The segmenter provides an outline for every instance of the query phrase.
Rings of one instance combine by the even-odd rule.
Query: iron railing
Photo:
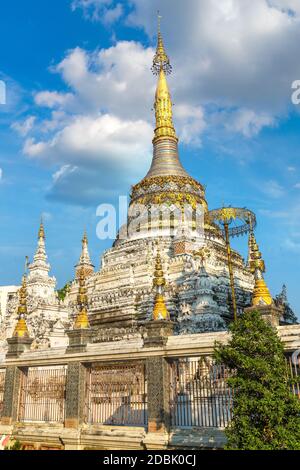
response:
[[[52,367],[30,367],[27,371],[22,374],[19,407],[19,421],[24,422],[40,422],[63,423],[65,418],[65,402],[66,380],[67,366],[54,366]]]
[[[133,364],[104,366],[97,365],[90,368],[87,375],[86,394],[86,422],[90,424],[125,425],[134,426],[145,426],[147,423],[147,386],[145,374],[145,367],[143,363],[137,363]]]
[[[2,416],[3,402],[4,396],[5,380],[6,370],[4,369],[0,369],[0,417]]]
[[[181,358],[175,359],[170,363],[171,371],[170,401],[171,407],[171,425],[184,428],[195,427],[206,427],[225,428],[230,421],[233,415],[233,391],[227,386],[227,379],[235,372],[230,370],[223,365],[216,365],[213,360],[206,357],[197,357],[193,358]],[[288,377],[291,379],[291,392],[300,399],[300,357],[288,357],[286,361]]]
[[[172,361],[170,365],[171,369],[170,379],[171,383],[170,390],[171,425],[182,428],[197,427],[204,427],[223,428],[227,425],[231,418],[232,412],[232,393],[227,384],[227,379],[230,374],[228,369],[223,366],[217,365],[210,359],[205,357],[194,357],[192,358],[179,358]]]
[[[291,379],[291,389],[292,393],[300,399],[300,357],[291,356],[286,359],[287,364],[288,374]]]

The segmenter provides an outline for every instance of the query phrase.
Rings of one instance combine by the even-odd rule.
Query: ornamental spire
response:
[[[166,306],[165,301],[163,294],[163,288],[166,283],[164,276],[159,248],[158,247],[157,252],[154,275],[153,285],[156,290],[156,294],[154,307],[153,312],[153,320],[170,320],[170,315],[168,311]]]
[[[249,238],[249,266],[252,273],[254,273],[255,283],[253,293],[252,302],[252,306],[265,305],[272,305],[273,301],[272,297],[264,279],[263,274],[265,271],[265,264],[258,246],[253,230],[251,230]]]
[[[156,53],[153,60],[152,72],[156,75],[158,75],[158,81],[154,105],[156,121],[155,137],[153,141],[154,143],[159,139],[165,137],[178,141],[173,123],[172,102],[166,78],[166,75],[170,74],[172,70],[168,56],[166,53],[160,28],[160,21],[161,17],[158,13],[158,39]]]
[[[43,221],[42,217],[41,220],[38,232],[38,241],[37,248],[36,252],[34,256],[34,262],[29,267],[30,274],[33,270],[38,270],[41,275],[40,271],[43,271],[44,275],[47,276],[50,270],[50,265],[48,264],[46,251],[45,240],[45,231]]]
[[[46,239],[44,225],[42,217],[41,220],[38,232],[38,239],[37,248],[34,257],[33,262],[29,266],[29,271],[28,284],[31,284],[33,280],[39,278],[40,280],[43,279],[48,281],[50,279],[49,277],[50,265],[48,261],[46,250],[45,239]],[[51,282],[55,285],[55,281],[53,279]]]
[[[153,71],[154,75],[159,75],[161,70],[163,70],[166,74],[170,74],[172,71],[172,67],[168,56],[166,53],[161,32],[161,17],[158,11],[158,39],[156,52],[155,56],[153,60],[152,73]]]
[[[42,240],[40,239],[45,240],[45,233],[43,221],[43,217],[41,217],[41,219],[38,235],[38,239],[40,240]]]
[[[28,291],[30,296],[39,298],[51,303],[56,301],[56,295],[55,291],[56,281],[55,277],[50,276],[49,274],[51,267],[49,263],[46,251],[45,236],[45,231],[43,219],[41,218],[37,236],[37,246],[32,263],[28,264],[29,273],[28,274],[27,283]]]
[[[18,316],[18,320],[14,330],[13,337],[17,337],[21,338],[25,337],[29,337],[29,333],[26,321],[27,309],[27,287],[26,276],[24,273],[22,281],[22,285],[19,291],[19,297]]]
[[[94,273],[94,266],[91,261],[89,252],[88,247],[88,240],[86,231],[84,231],[84,234],[82,240],[82,249],[79,261],[77,265],[76,266],[76,274],[78,278],[79,278],[81,270],[84,269],[84,274],[85,276],[89,276]]]
[[[88,302],[87,298],[87,294],[85,274],[85,270],[81,268],[79,274],[79,292],[77,296],[78,313],[74,325],[74,329],[87,329],[90,327],[88,318],[87,307]]]

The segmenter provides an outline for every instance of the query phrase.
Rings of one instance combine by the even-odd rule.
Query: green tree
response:
[[[262,319],[259,313],[255,311],[250,313],[246,313],[235,322],[230,325],[231,338],[228,345],[216,344],[215,355],[218,364],[224,364],[234,372],[228,383],[233,390],[233,418],[226,430],[227,444],[225,449],[256,450],[300,450],[300,400],[291,393],[291,381],[286,364],[283,345],[274,328]]]
[[[59,289],[57,290],[58,298],[63,301],[65,298],[68,292],[70,291],[71,285],[72,284],[70,280],[62,289]]]
[[[3,450],[8,450],[17,451],[22,450],[22,443],[21,445],[20,441],[16,440],[17,441],[13,440],[12,440],[8,446],[4,448],[6,449]]]

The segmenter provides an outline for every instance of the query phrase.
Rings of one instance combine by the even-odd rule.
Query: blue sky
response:
[[[279,292],[283,283],[287,284],[290,303],[300,313],[300,295],[298,285],[300,253],[300,173],[299,156],[300,126],[299,107],[291,103],[291,83],[300,78],[300,62],[297,48],[300,38],[300,4],[294,0],[244,0],[242,9],[240,0],[190,0],[188,4],[179,0],[135,0],[127,1],[99,0],[15,0],[0,2],[0,78],[7,84],[7,104],[0,107],[0,285],[19,283],[25,255],[33,257],[40,215],[44,213],[49,261],[60,286],[73,277],[73,268],[79,256],[83,230],[87,228],[93,261],[98,268],[101,254],[112,242],[98,240],[96,236],[96,207],[100,204],[114,202],[145,174],[150,163],[155,80],[150,71],[155,42],[156,12],[159,7],[163,17],[162,28],[174,71],[169,81],[173,99],[176,128],[180,137],[180,151],[182,162],[188,171],[205,185],[210,209],[226,204],[248,207],[256,212],[258,221],[257,238],[267,266],[266,278],[273,295]],[[247,238],[232,242],[246,256]]]

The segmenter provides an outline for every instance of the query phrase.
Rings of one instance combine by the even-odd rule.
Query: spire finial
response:
[[[153,280],[154,287],[161,287],[165,285],[166,283],[162,267],[161,257],[160,253],[159,244],[157,247],[157,251],[155,267],[154,276],[154,282]]]
[[[152,71],[154,75],[159,75],[162,69],[165,73],[166,74],[170,74],[172,71],[172,67],[170,63],[169,58],[165,50],[162,36],[161,31],[161,21],[162,17],[160,15],[158,10],[158,37],[156,53],[154,57],[153,62]]]
[[[249,242],[249,266],[252,273],[254,273],[255,283],[253,292],[252,303],[253,306],[264,305],[272,305],[273,301],[272,297],[264,279],[263,274],[265,271],[265,264],[254,234],[253,228],[250,233]]]
[[[91,261],[88,248],[88,241],[87,232],[85,228],[82,240],[82,247],[81,254],[79,259],[79,263],[76,266],[76,275],[77,279],[79,279],[81,270],[84,269],[84,275],[87,277],[93,274],[94,270],[94,266]]]
[[[27,309],[27,288],[26,275],[24,274],[22,278],[22,285],[19,291],[19,297],[18,316],[18,320],[14,330],[13,337],[18,337],[20,338],[25,337],[29,337],[29,333],[26,321]]]
[[[162,138],[171,139],[177,143],[178,141],[173,122],[172,102],[167,82],[166,75],[171,73],[172,68],[170,64],[169,58],[165,50],[160,29],[160,16],[158,22],[158,39],[156,53],[153,60],[152,72],[156,75],[158,75],[158,81],[154,105],[156,122],[155,135],[153,143]]]
[[[88,240],[86,228],[85,227],[82,241],[82,243],[87,245],[88,244]]]
[[[79,311],[75,321],[74,328],[75,329],[86,329],[90,327],[89,323],[87,309],[88,299],[87,301],[87,296],[86,281],[85,272],[83,268],[81,268],[79,274],[79,292],[77,298],[77,303]]]
[[[38,235],[38,238],[41,239],[45,240],[45,233],[43,219],[43,215],[41,215],[40,224]]]
[[[162,33],[161,32],[161,23],[162,15],[161,17],[160,12],[158,9],[157,11],[158,27],[158,34]]]
[[[253,229],[250,231],[249,242],[249,266],[252,273],[255,274],[256,270],[258,270],[262,273],[266,272],[265,271],[265,264],[260,251],[259,252],[259,247],[256,240]]]
[[[155,302],[153,312],[153,320],[170,320],[170,315],[167,309],[163,293],[163,287],[165,286],[166,282],[163,271],[159,246],[157,246],[157,251],[155,267],[153,284],[156,291]]]

